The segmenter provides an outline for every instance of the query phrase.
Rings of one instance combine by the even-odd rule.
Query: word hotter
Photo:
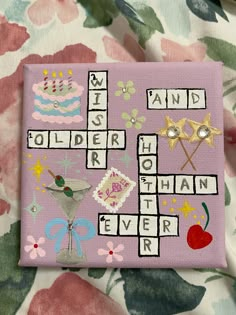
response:
[[[206,109],[206,93],[205,89],[163,89],[155,88],[153,89],[147,89],[146,93],[147,95],[147,105],[148,109],[160,110],[167,109]]]
[[[137,151],[138,173],[139,180],[138,183],[138,213],[122,214],[113,214],[113,215],[102,213],[98,214],[98,234],[105,236],[115,236],[138,237],[138,253],[139,257],[148,257],[152,256],[156,257],[160,257],[160,239],[163,237],[179,237],[179,217],[176,215],[164,215],[160,213],[159,198],[159,194],[191,194],[195,195],[200,194],[209,195],[218,193],[217,175],[199,175],[159,174],[157,166],[158,164],[158,135],[154,134],[139,134],[137,141]]]
[[[107,169],[107,156],[109,150],[125,150],[126,146],[126,135],[125,130],[108,129],[108,75],[107,71],[90,71],[88,74],[88,93],[87,116],[87,130],[28,130],[27,135],[27,148],[32,149],[86,149],[86,169]]]

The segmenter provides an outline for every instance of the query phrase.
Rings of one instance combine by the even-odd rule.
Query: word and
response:
[[[146,89],[147,101],[147,108],[156,110],[171,109],[206,109],[206,93],[205,89],[163,89],[156,88],[152,89]]]

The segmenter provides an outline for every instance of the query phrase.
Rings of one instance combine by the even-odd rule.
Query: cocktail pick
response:
[[[188,120],[189,125],[190,125],[193,130],[193,133],[189,139],[189,142],[194,142],[198,141],[198,143],[196,147],[190,156],[190,159],[194,156],[197,151],[202,143],[205,141],[210,147],[214,147],[214,136],[223,134],[221,133],[223,132],[219,129],[211,126],[211,115],[209,112],[205,117],[202,122],[197,122],[192,120]],[[189,162],[189,160],[187,160],[183,165],[181,169],[182,171]]]
[[[194,170],[196,170],[195,166],[194,165],[191,160],[191,158],[188,153],[184,145],[182,140],[185,139],[185,140],[190,138],[189,137],[183,130],[186,120],[186,118],[183,118],[178,121],[179,122],[175,122],[168,116],[165,117],[166,124],[165,128],[160,129],[160,131],[156,133],[161,136],[168,137],[168,141],[169,147],[172,151],[173,150],[179,140],[179,142],[187,158]]]
[[[64,187],[63,190],[64,194],[68,197],[71,197],[74,201],[75,199],[73,197],[73,192],[71,188],[65,185],[65,181],[63,177],[60,175],[55,175],[49,168],[48,172],[54,179],[55,180],[55,184],[59,187]]]

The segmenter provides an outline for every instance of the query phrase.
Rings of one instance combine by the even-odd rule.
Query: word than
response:
[[[147,101],[147,108],[156,110],[171,109],[206,109],[206,93],[205,89],[161,89],[156,88],[152,89],[146,89]]]

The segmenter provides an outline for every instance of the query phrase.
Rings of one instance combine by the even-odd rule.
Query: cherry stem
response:
[[[209,211],[207,206],[205,202],[202,202],[202,205],[204,209],[207,216],[207,220],[204,228],[205,231],[209,223],[209,217],[210,219],[209,215]]]

